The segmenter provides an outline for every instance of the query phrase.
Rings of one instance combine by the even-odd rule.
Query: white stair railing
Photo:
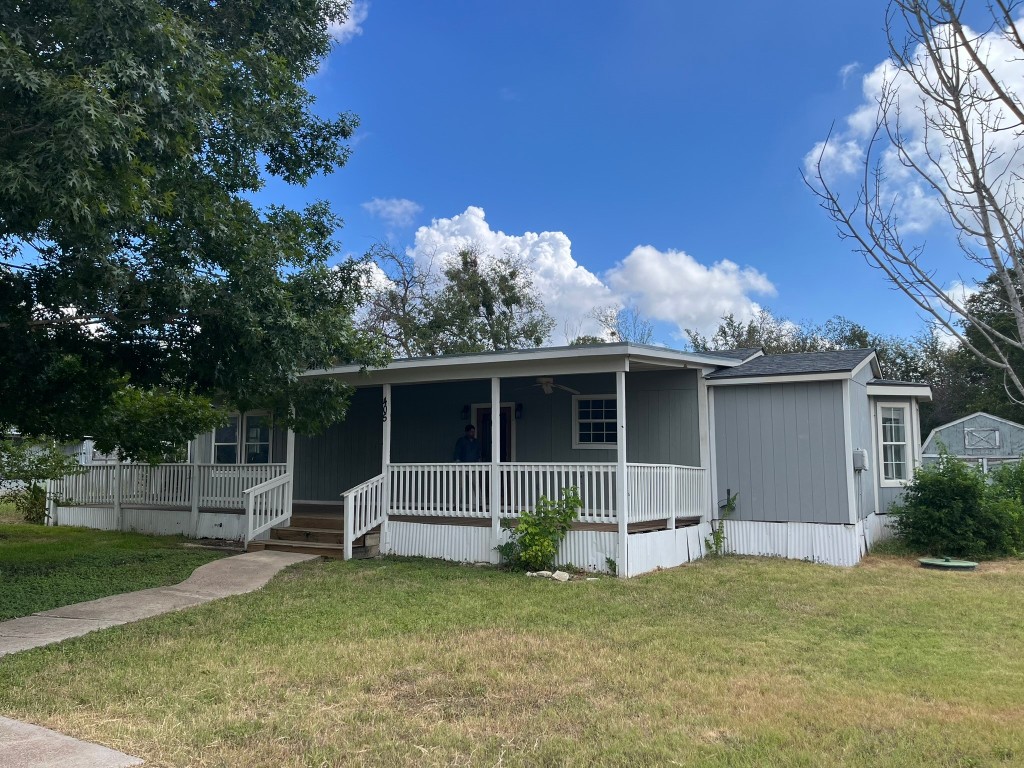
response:
[[[344,559],[351,559],[354,541],[385,521],[386,515],[384,500],[385,492],[385,475],[383,473],[367,481],[350,489],[343,494],[344,504]]]
[[[290,519],[292,512],[292,476],[286,473],[244,490],[243,499],[245,514],[245,543],[247,544],[257,535]]]

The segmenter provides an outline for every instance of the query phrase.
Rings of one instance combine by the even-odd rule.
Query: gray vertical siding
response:
[[[631,463],[670,463],[698,466],[700,461],[696,370],[628,373],[627,377],[627,454]],[[296,437],[296,500],[336,500],[344,490],[380,472],[381,430],[380,387],[359,389],[347,419],[321,436],[309,438]],[[465,381],[392,386],[392,462],[403,463],[452,461],[455,442],[467,423],[461,416],[464,406],[490,403],[490,380]],[[613,449],[572,449],[572,394],[557,388],[548,396],[536,385],[536,377],[502,379],[501,401],[522,404],[522,418],[514,420],[516,462],[612,462],[617,459]],[[554,377],[556,383],[589,395],[614,394],[615,386],[613,373]]]
[[[834,381],[823,382],[718,386],[714,388],[717,478],[719,495],[724,498],[727,489],[738,495],[735,520],[849,523],[843,411],[842,383]]]
[[[923,447],[923,453],[934,454],[939,453],[939,443],[943,443],[951,454],[965,457],[1014,458],[1024,455],[1024,426],[1009,423],[992,418],[986,414],[975,414],[963,422],[937,427]],[[1000,434],[1000,447],[996,449],[973,448],[969,449],[965,446],[965,429],[997,429]]]
[[[295,435],[294,494],[295,500],[339,501],[342,492],[380,473],[382,446],[382,389],[377,387],[355,390],[346,420],[333,426],[322,434],[313,436]]]
[[[853,481],[858,507],[858,519],[864,519],[875,511],[875,486],[879,471],[876,465],[870,404],[867,392],[867,383],[873,376],[873,369],[869,365],[854,377],[850,384],[852,449],[863,449],[867,452],[869,467],[867,471],[853,473]]]

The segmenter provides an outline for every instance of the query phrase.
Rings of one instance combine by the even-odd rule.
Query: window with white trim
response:
[[[270,462],[271,428],[271,418],[267,415],[250,414],[245,416],[245,436],[244,455],[246,464],[265,464]]]
[[[573,395],[573,448],[608,448],[617,446],[617,407],[615,395]]]
[[[232,414],[225,425],[216,429],[213,435],[212,457],[215,464],[265,464],[270,462],[273,430],[270,415],[254,413],[252,414]]]
[[[879,405],[879,411],[882,482],[895,485],[910,479],[911,470],[908,422],[909,418],[908,407],[901,405]]]

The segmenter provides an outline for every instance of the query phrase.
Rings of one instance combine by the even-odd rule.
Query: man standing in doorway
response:
[[[457,462],[479,462],[481,455],[481,449],[479,441],[476,438],[476,431],[474,425],[467,425],[464,431],[464,435],[456,441],[454,452],[454,460]]]

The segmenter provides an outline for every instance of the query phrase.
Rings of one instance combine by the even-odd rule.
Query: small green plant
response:
[[[16,512],[20,514],[27,523],[44,525],[48,517],[46,493],[45,488],[33,482],[25,488],[18,491],[12,496]]]
[[[1003,467],[987,478],[977,469],[942,451],[938,463],[918,468],[913,480],[906,488],[901,502],[892,506],[889,512],[894,516],[896,535],[910,551],[942,556],[962,557],[976,560],[1015,555],[1024,551],[1024,471],[1019,467]]]
[[[543,496],[539,498],[533,511],[522,511],[518,525],[510,531],[508,540],[496,548],[510,568],[521,570],[547,570],[553,565],[560,545],[578,514],[582,504],[577,487],[570,487],[563,490],[560,501],[553,501]]]
[[[711,535],[705,539],[705,546],[708,554],[716,557],[724,555],[726,536],[725,532],[724,521],[732,515],[735,511],[738,494],[733,494],[727,497],[725,505],[720,508],[718,519],[711,522]]]
[[[617,562],[614,558],[610,557],[605,558],[607,572],[614,576],[617,575]]]

